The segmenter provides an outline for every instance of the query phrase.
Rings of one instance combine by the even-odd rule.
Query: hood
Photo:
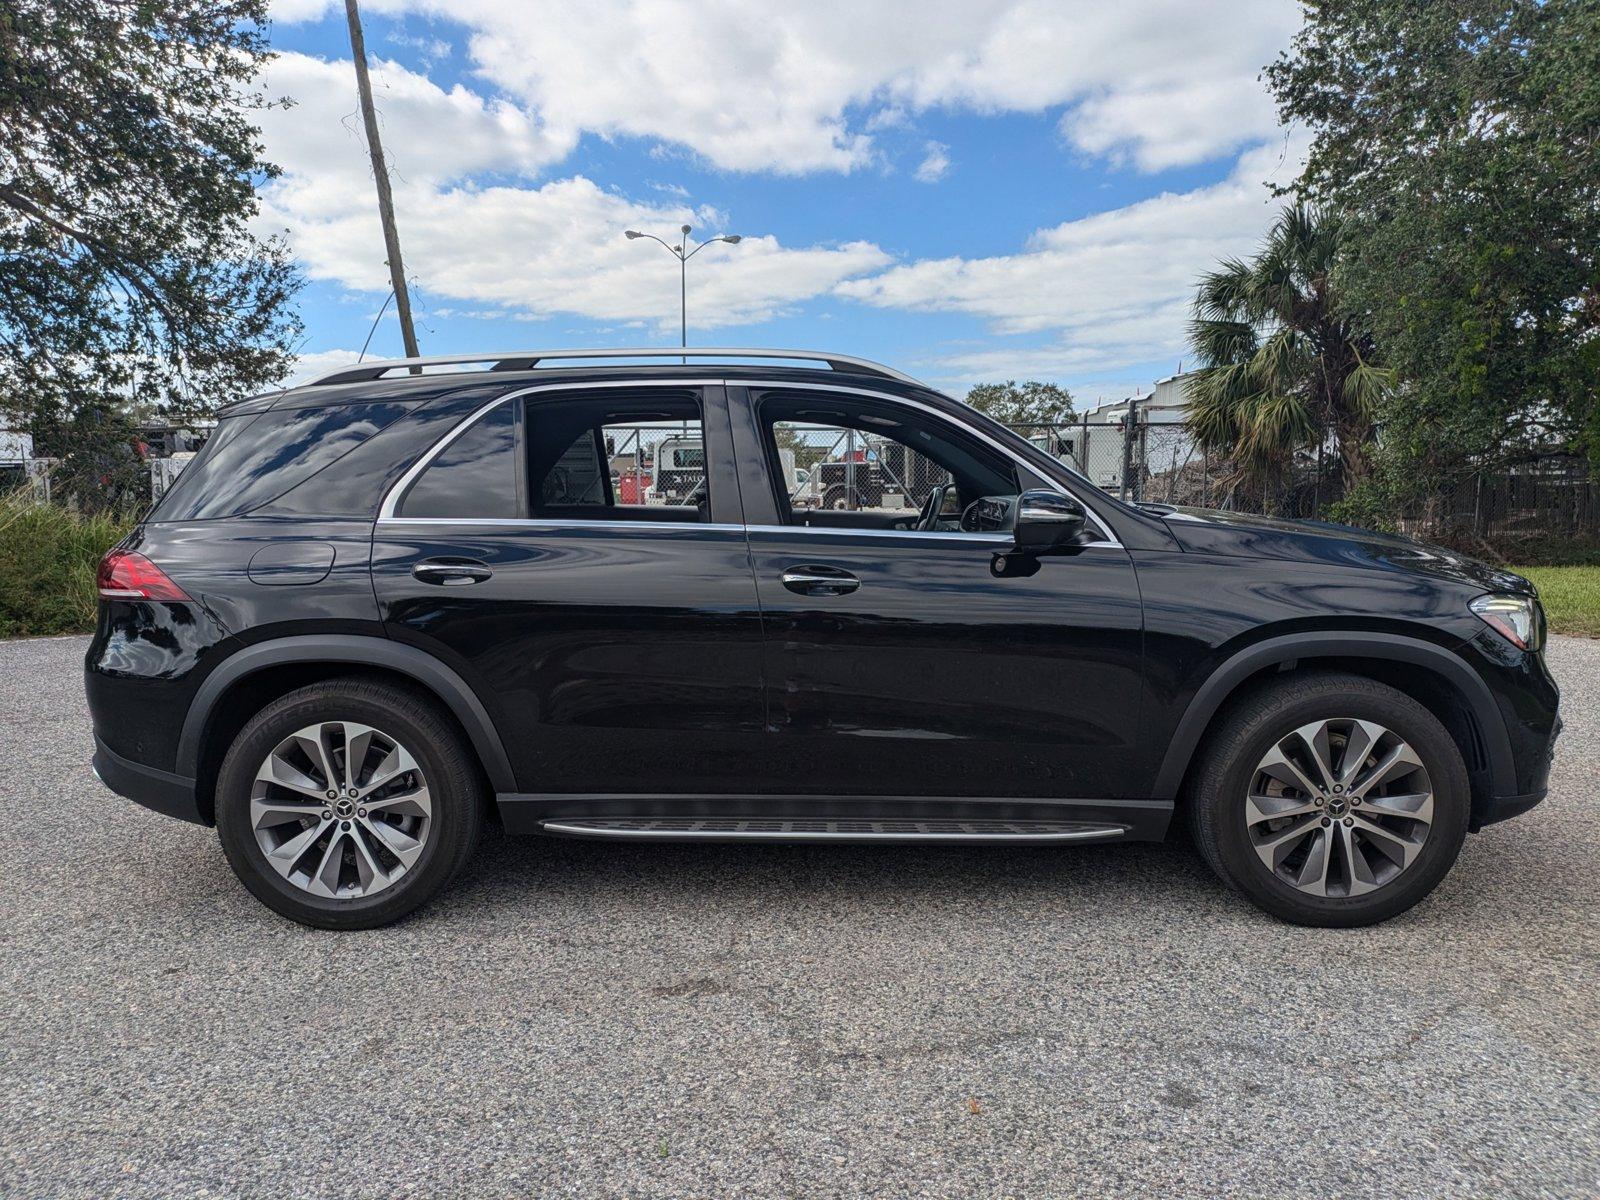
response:
[[[1534,586],[1522,577],[1451,550],[1404,537],[1324,521],[1283,519],[1209,509],[1161,506],[1161,515],[1175,538],[1187,552],[1265,559],[1278,559],[1400,571],[1446,580],[1484,591],[1532,594]]]

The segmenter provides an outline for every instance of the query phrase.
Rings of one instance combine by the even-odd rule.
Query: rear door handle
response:
[[[860,588],[860,581],[853,575],[839,568],[822,565],[800,565],[785,570],[780,580],[787,589],[798,594],[818,596],[836,596],[850,593]]]
[[[455,559],[435,558],[415,564],[411,570],[412,576],[422,582],[447,586],[456,586],[476,583],[489,579],[494,572],[484,563],[474,559]]]

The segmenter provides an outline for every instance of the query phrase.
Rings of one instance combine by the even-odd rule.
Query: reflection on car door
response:
[[[523,792],[572,794],[725,792],[763,742],[760,618],[732,473],[715,470],[698,490],[680,487],[668,498],[647,487],[620,501],[604,456],[622,450],[621,429],[631,430],[640,455],[667,439],[705,438],[715,462],[732,463],[722,388],[634,386],[629,388],[535,391],[484,417],[410,481],[374,531],[373,578],[389,634],[435,655],[460,672],[491,705]]]
[[[787,509],[770,476],[781,460],[765,405],[800,414],[867,403],[839,393],[800,397],[753,388],[732,390],[732,415],[754,571],[765,624],[768,719],[773,736],[768,778],[792,780],[795,791],[857,796],[1103,798],[1139,796],[1148,782],[1135,770],[1142,677],[1141,607],[1130,557],[1112,541],[1042,560],[1035,575],[999,578],[990,570],[993,556],[1011,547],[1011,535],[904,529],[917,497],[895,496],[901,511]],[[911,471],[902,467],[895,481],[873,476],[871,488],[899,487]],[[880,421],[894,419],[892,408],[871,408]],[[830,468],[803,463],[816,479]],[[905,410],[919,421],[948,419]],[[845,410],[837,421],[858,421],[858,414]],[[906,456],[890,445],[884,459]]]

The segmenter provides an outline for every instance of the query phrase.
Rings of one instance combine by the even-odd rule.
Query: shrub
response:
[[[109,512],[86,515],[75,508],[37,502],[27,490],[0,495],[0,637],[35,636],[88,632],[95,625],[97,602],[95,574],[99,559],[130,530],[135,520],[130,514]]]

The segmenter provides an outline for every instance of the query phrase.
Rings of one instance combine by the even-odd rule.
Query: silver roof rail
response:
[[[334,368],[294,386],[299,387],[322,386],[372,381],[397,370],[488,363],[490,371],[518,371],[531,369],[543,362],[590,359],[629,359],[633,358],[690,359],[720,358],[731,359],[780,359],[823,362],[834,371],[871,375],[926,387],[918,380],[885,365],[856,357],[815,351],[741,347],[703,348],[651,348],[600,348],[520,351],[375,360]]]

